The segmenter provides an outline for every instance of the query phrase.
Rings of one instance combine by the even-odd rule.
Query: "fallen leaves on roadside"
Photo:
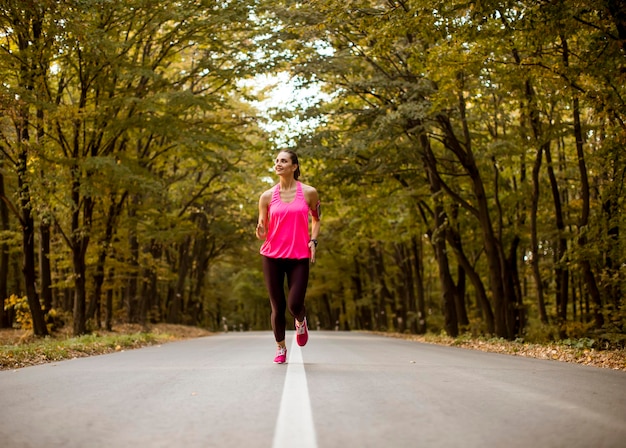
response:
[[[502,339],[483,339],[453,338],[446,336],[426,336],[376,332],[376,334],[434,344],[460,347],[470,349],[503,354],[574,363],[616,370],[626,371],[626,350],[599,350],[591,348],[579,348],[557,343],[537,344],[515,341],[509,341]]]
[[[70,359],[108,353],[152,345],[158,345],[164,342],[206,336],[212,334],[206,330],[181,325],[159,324],[147,329],[139,325],[126,324],[118,326],[111,332],[100,331],[84,340],[79,339],[74,342],[67,334],[43,339],[35,338],[30,334],[20,330],[0,330],[0,370],[12,369]],[[466,337],[454,338],[438,335],[415,335],[375,332],[375,334],[440,345],[454,346],[481,351],[573,363],[618,370],[626,371],[626,350],[600,350],[555,343],[547,344],[537,344],[499,339],[470,338]]]

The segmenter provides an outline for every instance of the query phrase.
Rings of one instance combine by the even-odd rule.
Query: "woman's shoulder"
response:
[[[305,194],[308,193],[317,193],[317,190],[312,186],[300,182],[302,189]]]
[[[312,186],[302,183],[301,182],[302,190],[303,194],[308,203],[314,202],[313,203],[318,201],[319,200],[319,196],[317,190]]]
[[[270,188],[266,190],[261,194],[260,199],[261,201],[265,202],[269,202],[271,199],[274,191],[276,187],[276,185],[275,185]]]

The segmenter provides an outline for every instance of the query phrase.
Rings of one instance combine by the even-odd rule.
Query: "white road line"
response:
[[[288,353],[288,365],[277,422],[274,435],[273,448],[291,448],[295,446],[299,448],[316,448],[317,444],[306,377],[301,350],[294,337]]]

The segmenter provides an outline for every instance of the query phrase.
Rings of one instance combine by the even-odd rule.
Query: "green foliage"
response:
[[[518,292],[521,308],[537,313],[535,283],[540,281],[553,308],[557,292],[556,271],[566,269],[569,274],[568,322],[564,325],[529,325],[516,331],[552,339],[564,333],[578,338],[590,331],[590,316],[579,297],[591,293],[582,267],[589,261],[603,290],[600,300],[620,308],[624,291],[617,260],[624,260],[622,223],[617,217],[623,191],[615,192],[613,174],[622,177],[626,166],[612,142],[614,134],[623,142],[624,109],[614,92],[625,92],[613,80],[622,78],[623,49],[607,30],[615,28],[613,18],[600,3],[591,8],[577,1],[563,8],[508,4],[506,9],[487,3],[470,7],[462,3],[418,2],[386,3],[363,1],[346,5],[334,0],[326,0],[310,5],[288,5],[277,14],[288,25],[293,75],[324,80],[324,90],[334,94],[332,101],[308,108],[306,116],[318,116],[323,123],[315,132],[303,135],[296,148],[322,167],[311,182],[323,186],[328,211],[322,228],[334,261],[326,263],[320,250],[319,271],[313,274],[321,289],[312,288],[310,296],[318,302],[327,291],[342,291],[342,295],[376,305],[380,291],[374,283],[357,298],[354,286],[334,279],[333,272],[359,277],[368,284],[367,273],[354,271],[353,262],[367,245],[383,245],[385,280],[396,300],[407,280],[397,276],[393,266],[391,243],[428,235],[428,241],[440,241],[450,229],[458,229],[461,247],[483,284],[493,286],[486,236],[492,233],[502,251],[495,265],[504,264],[510,250],[515,250],[517,271],[502,274],[506,277],[519,276],[525,287]],[[581,166],[572,125],[572,106],[577,102],[582,122],[586,168]],[[577,228],[584,216],[585,191],[581,191],[582,175],[590,176],[598,196],[590,194],[591,221]],[[423,253],[424,282],[437,281],[436,263]],[[529,174],[539,155],[537,210],[532,211],[533,186]],[[427,136],[435,163],[428,169],[424,164],[425,149],[419,135]],[[447,215],[443,224],[433,227],[432,217],[437,203]],[[536,219],[538,248],[532,248],[531,217]],[[436,176],[443,189],[432,194],[428,178]],[[561,201],[563,223],[559,225],[555,213],[556,197]],[[498,307],[498,291],[488,291],[491,304]],[[438,304],[438,288],[431,288],[430,301]],[[477,186],[485,189],[484,211],[478,212],[482,193]],[[473,319],[473,331],[485,331],[485,326]],[[437,306],[429,326],[441,320]],[[550,320],[562,312],[550,307]],[[537,263],[539,275],[533,278],[532,263]],[[315,52],[315,48],[333,48],[333,52]],[[573,293],[580,302],[573,308]],[[607,104],[615,104],[607,116]],[[530,322],[536,315],[523,316]]]
[[[624,190],[624,121],[623,42],[617,39],[617,17],[608,4],[577,1],[555,5],[410,1],[398,2],[320,0],[312,3],[249,1],[222,3],[209,0],[160,3],[149,0],[60,2],[44,0],[27,11],[13,3],[0,10],[0,76],[0,148],[8,218],[3,217],[0,238],[11,258],[0,269],[8,278],[8,294],[24,295],[19,268],[26,229],[16,218],[32,212],[37,245],[44,240],[38,232],[49,227],[52,289],[58,313],[72,311],[76,300],[97,303],[90,316],[74,315],[74,322],[92,319],[96,328],[107,319],[185,321],[219,329],[222,317],[251,329],[269,328],[256,239],[253,235],[259,194],[268,187],[268,169],[275,149],[286,142],[301,154],[304,181],[319,189],[324,209],[318,261],[311,271],[308,308],[324,328],[400,328],[400,323],[420,320],[436,333],[447,326],[441,299],[446,289],[440,269],[446,265],[470,317],[464,327],[476,335],[489,333],[485,307],[524,310],[519,329],[509,315],[510,337],[543,340],[588,338],[600,312],[606,334],[624,333]],[[251,104],[256,98],[250,79],[287,72],[300,87],[320,86],[328,100],[291,103],[288,108],[261,115]],[[559,270],[568,271],[568,300],[564,312],[559,307]],[[504,296],[495,286],[508,278],[520,281]],[[546,322],[539,324],[539,289],[547,310]],[[18,180],[21,154],[26,154],[25,170]],[[575,108],[580,120],[581,136],[575,135]],[[491,276],[497,266],[505,266],[501,276]],[[583,176],[588,176],[589,191],[583,191]],[[27,319],[15,309],[16,323]],[[105,307],[109,293],[113,310]]]
[[[596,347],[596,340],[588,338],[572,339],[568,338],[561,341],[562,344],[571,347],[579,349],[590,349]]]
[[[266,139],[256,124],[253,109],[241,100],[237,82],[268,68],[257,64],[252,55],[264,53],[279,62],[282,56],[272,55],[271,40],[255,38],[266,33],[271,23],[260,21],[262,2],[253,2],[260,15],[254,16],[251,2],[228,5],[209,1],[183,1],[170,6],[142,0],[120,3],[90,1],[68,4],[45,2],[27,13],[9,4],[0,13],[0,29],[4,38],[0,64],[6,96],[22,99],[22,103],[2,102],[3,116],[0,129],[5,145],[1,150],[15,163],[17,151],[27,149],[29,197],[20,206],[52,226],[51,255],[55,295],[67,294],[67,288],[75,288],[75,331],[83,332],[87,302],[104,298],[91,296],[96,284],[118,296],[140,284],[154,284],[145,301],[158,301],[149,310],[168,308],[166,296],[173,287],[181,298],[202,292],[211,262],[234,248],[249,218],[242,216],[239,208],[258,185],[233,185],[255,149],[263,149]],[[114,314],[123,315],[118,306],[129,305],[126,315],[139,320],[139,300],[116,300]],[[10,120],[28,125],[28,134],[15,135]],[[19,73],[28,66],[18,62],[36,59],[32,73]],[[18,241],[4,239],[13,246]],[[6,187],[16,190],[14,182]]]

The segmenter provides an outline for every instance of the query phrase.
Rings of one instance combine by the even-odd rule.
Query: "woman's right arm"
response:
[[[258,222],[256,228],[256,237],[261,240],[265,239],[267,233],[267,229],[268,207],[270,202],[271,196],[271,190],[268,190],[261,195],[259,201],[259,215]]]

